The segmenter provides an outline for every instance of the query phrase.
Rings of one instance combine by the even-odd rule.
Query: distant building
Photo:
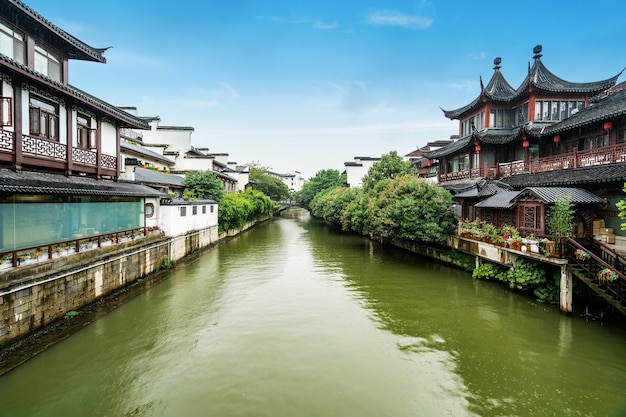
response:
[[[380,158],[366,157],[355,157],[353,161],[344,163],[346,169],[347,179],[347,183],[349,187],[361,187],[363,184],[363,179],[367,174],[370,168],[376,163],[381,160]]]

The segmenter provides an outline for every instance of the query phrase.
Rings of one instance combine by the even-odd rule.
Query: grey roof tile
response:
[[[0,192],[22,194],[54,194],[77,195],[122,196],[145,197],[159,197],[165,195],[140,183],[105,180],[97,180],[92,178],[79,176],[71,176],[67,177],[63,175],[25,171],[15,172],[8,169],[0,169]]]
[[[523,174],[502,178],[501,181],[511,186],[515,189],[521,189],[528,186],[560,186],[587,185],[597,183],[611,183],[613,182],[622,183],[626,182],[626,163],[618,164],[604,165],[574,169],[561,170],[544,172],[529,174]]]

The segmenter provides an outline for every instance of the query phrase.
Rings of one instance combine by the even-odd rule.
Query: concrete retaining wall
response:
[[[165,258],[169,260],[179,260],[188,255],[208,247],[219,240],[217,226],[195,231],[173,238],[167,238],[159,234],[155,234],[127,243],[99,248],[76,254],[4,271],[0,275],[0,347],[8,345],[34,331],[42,328],[65,315],[69,311],[77,310],[118,289],[160,269]],[[241,231],[232,231],[229,236],[239,233]],[[252,227],[256,223],[252,222],[248,227]]]

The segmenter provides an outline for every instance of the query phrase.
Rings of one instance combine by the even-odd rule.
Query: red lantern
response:
[[[554,141],[557,145],[560,141],[560,135],[555,135],[554,137]]]
[[[607,121],[605,122],[604,123],[604,130],[611,130],[612,128],[612,123],[611,121]]]
[[[480,144],[476,144],[475,146],[475,150],[476,152],[480,152],[481,150],[481,146]]]
[[[523,142],[523,146],[524,148],[528,148],[529,146],[529,142],[528,140],[524,140]]]

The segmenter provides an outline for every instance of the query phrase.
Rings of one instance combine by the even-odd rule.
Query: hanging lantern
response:
[[[608,121],[604,122],[604,130],[608,130],[607,131],[612,129],[612,123],[611,121]]]
[[[529,146],[529,142],[528,140],[524,140],[523,142],[523,146],[524,148],[528,148]]]
[[[554,143],[558,144],[560,141],[560,135],[555,135],[554,138]]]
[[[480,144],[476,144],[475,147],[475,152],[477,152],[477,153],[481,151],[481,146]]]

